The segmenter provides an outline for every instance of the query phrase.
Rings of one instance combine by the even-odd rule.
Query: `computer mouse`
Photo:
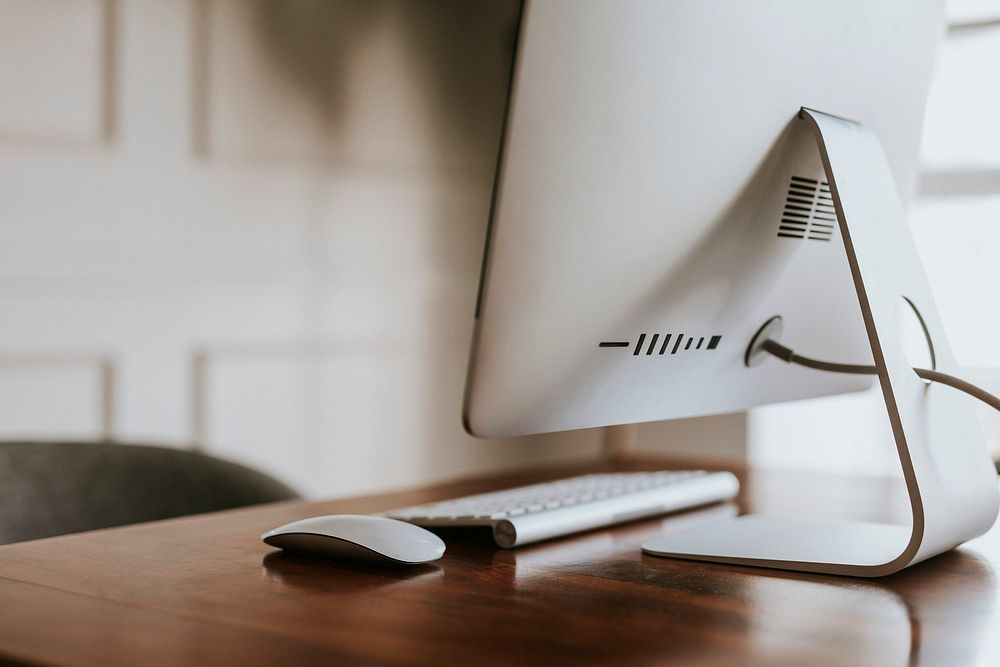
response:
[[[303,519],[289,523],[264,533],[261,537],[265,543],[294,553],[379,564],[422,564],[439,559],[445,552],[445,544],[437,535],[425,529],[406,522],[379,516],[353,515],[329,515]]]

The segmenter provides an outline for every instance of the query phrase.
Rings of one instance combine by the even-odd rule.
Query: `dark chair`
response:
[[[295,498],[297,494],[287,486],[264,474],[244,466],[192,451],[150,446],[83,442],[0,442],[0,544]]]

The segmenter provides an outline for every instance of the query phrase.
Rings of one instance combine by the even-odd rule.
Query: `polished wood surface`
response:
[[[778,664],[801,665],[1000,664],[1000,612],[996,601],[1000,563],[1000,528],[943,556],[882,580],[860,580],[660,559],[640,554],[639,546],[645,539],[705,518],[745,510],[824,514],[878,520],[900,520],[905,503],[900,482],[746,471],[739,506],[724,505],[510,550],[497,549],[486,531],[442,532],[449,549],[439,562],[414,568],[383,568],[288,556],[265,546],[259,534],[289,520],[325,513],[364,513],[607,467],[598,465],[500,475],[376,497],[325,502],[293,502],[0,546],[0,662],[79,664],[471,664]],[[616,464],[616,468],[686,467],[679,462],[651,461]]]

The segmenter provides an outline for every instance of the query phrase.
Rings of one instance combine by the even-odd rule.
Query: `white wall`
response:
[[[114,364],[113,433],[117,438],[189,446],[194,439],[211,451],[254,463],[317,495],[338,495],[419,483],[474,471],[595,455],[601,434],[581,432],[493,443],[473,440],[462,433],[458,416],[510,47],[514,3],[495,0],[437,2],[298,0],[0,0],[0,437],[96,437],[103,431],[107,360]],[[1000,86],[1000,7],[994,2],[950,2],[954,22],[928,107],[922,181],[911,223],[958,357],[966,364],[999,366],[1000,311],[993,307],[1000,242]],[[748,456],[760,464],[880,472],[895,469],[877,393],[759,409],[749,414],[640,427],[640,446],[717,458]],[[997,418],[984,415],[998,442]]]
[[[413,484],[474,471],[595,455],[601,434],[581,432],[500,442],[475,441],[463,434],[458,415],[512,42],[515,2],[494,0],[425,2],[300,0],[0,0],[0,437],[98,437],[103,430],[102,398],[110,400],[112,434],[121,440],[190,445],[255,464],[315,495],[340,495]],[[740,416],[642,427],[641,442],[716,457],[743,453],[744,419]],[[115,369],[113,388],[105,382],[108,359]]]
[[[927,108],[922,149],[922,172],[917,199],[910,211],[910,224],[951,344],[960,365],[1000,368],[1000,315],[995,287],[1000,283],[1000,18],[1000,4],[993,0],[951,0],[948,4],[950,26],[939,61]],[[867,393],[760,408],[748,416],[748,457],[760,465],[883,474],[900,471],[878,388]],[[1000,451],[1000,417],[986,407],[976,407],[992,447]],[[993,371],[990,388],[1000,391],[1000,373]]]

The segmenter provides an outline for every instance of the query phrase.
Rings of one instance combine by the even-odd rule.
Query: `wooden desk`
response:
[[[507,551],[496,549],[485,534],[445,534],[449,552],[437,564],[411,569],[384,569],[281,555],[259,542],[259,533],[286,521],[322,513],[368,512],[577,472],[567,469],[492,477],[395,494],[344,501],[287,503],[16,544],[0,548],[0,661],[89,664],[460,664],[848,664],[853,665],[1000,663],[1000,613],[996,599],[1000,566],[1000,528],[958,550],[881,581],[857,580],[666,560],[642,555],[638,546],[648,537],[698,519],[698,514],[684,514]],[[752,472],[744,475],[743,509],[801,512],[821,509],[834,515],[879,519],[898,518],[901,488],[897,483]],[[733,507],[715,507],[707,513],[735,511]]]

